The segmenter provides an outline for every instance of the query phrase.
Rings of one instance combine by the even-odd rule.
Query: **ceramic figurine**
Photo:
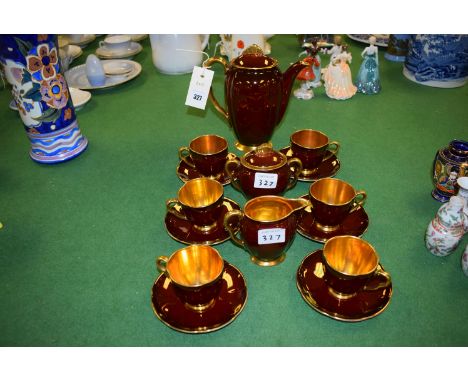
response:
[[[356,84],[358,92],[366,94],[377,94],[381,90],[379,70],[378,47],[375,45],[376,41],[376,37],[372,35],[369,39],[370,46],[365,48],[361,54],[364,59],[360,67],[357,77]]]
[[[342,53],[342,39],[341,35],[335,35],[333,41],[334,39],[334,43],[333,47],[327,50],[325,50],[323,51],[329,55],[330,55],[330,62],[332,62],[336,56]]]
[[[342,46],[342,53],[336,55],[334,59],[332,59],[325,72],[324,77],[325,88],[327,96],[334,99],[343,100],[350,98],[355,95],[357,88],[352,81],[350,68],[347,62],[351,63],[352,58],[351,54],[347,50],[347,46]]]
[[[447,88],[459,87],[464,85],[468,79],[468,35],[442,34],[417,34],[412,36],[409,40],[408,51],[403,71],[404,76],[417,83],[429,86]]]
[[[441,202],[447,202],[450,197],[451,196],[455,195],[455,186],[456,180],[459,176],[463,176],[468,173],[468,141],[458,140],[454,140],[449,143],[448,147],[441,148],[437,153],[434,160],[433,169],[433,180],[435,187],[431,195],[437,200]]]
[[[3,67],[6,79],[12,86],[12,93],[31,145],[30,155],[33,160],[42,163],[56,163],[65,161],[76,157],[86,149],[88,142],[80,130],[67,84],[59,63],[58,45],[56,35],[38,34],[40,35],[0,35],[0,63]]]
[[[465,205],[463,210],[464,214],[464,227],[465,233],[468,232],[468,177],[458,177],[457,182],[459,189],[457,196],[461,197],[465,200]]]
[[[300,87],[294,91],[294,96],[299,99],[303,99],[308,100],[314,97],[314,94],[312,88],[321,86],[320,77],[320,58],[318,58],[318,50],[317,45],[309,44],[307,43],[303,46],[307,49],[301,54],[307,54],[307,57],[303,59],[303,62],[307,62],[309,65],[300,72],[296,78],[301,82]]]
[[[408,51],[408,41],[411,35],[407,34],[389,34],[389,40],[387,48],[387,51],[384,56],[387,60],[395,62],[404,62]]]
[[[434,219],[429,224],[426,233],[425,239],[426,247],[433,255],[440,256],[446,256],[453,252],[457,247],[464,234],[464,226],[463,228],[464,218],[463,214],[464,200],[458,196],[452,196],[449,201],[440,207]]]
[[[461,263],[462,269],[465,275],[468,277],[468,243],[465,248],[463,255],[462,253]]]

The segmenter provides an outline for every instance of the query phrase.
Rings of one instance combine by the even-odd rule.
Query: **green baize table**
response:
[[[244,310],[230,325],[214,333],[195,335],[176,332],[159,321],[152,311],[150,299],[151,288],[157,275],[155,259],[185,246],[169,237],[164,226],[165,199],[175,197],[182,184],[175,172],[178,161],[177,150],[201,134],[220,134],[228,140],[231,152],[236,153],[234,133],[210,103],[204,112],[184,105],[191,75],[172,76],[160,74],[153,66],[149,38],[142,42],[144,50],[134,58],[144,67],[141,75],[132,81],[112,89],[92,92],[92,100],[77,114],[80,128],[90,141],[87,151],[69,162],[56,165],[39,165],[29,158],[29,143],[18,114],[7,107],[12,97],[8,88],[0,89],[0,220],[5,226],[0,231],[0,346],[468,346],[468,279],[461,270],[460,257],[468,241],[465,237],[456,252],[445,258],[436,258],[425,249],[424,238],[426,227],[441,205],[430,196],[432,188],[431,170],[435,152],[453,139],[468,139],[468,86],[455,89],[432,88],[410,82],[402,75],[402,64],[385,61],[383,47],[379,51],[382,92],[372,96],[359,94],[346,101],[331,100],[325,95],[323,86],[315,91],[315,98],[309,101],[291,99],[285,117],[271,138],[275,149],[289,145],[290,133],[300,129],[318,129],[342,144],[339,154],[341,169],[336,176],[367,192],[365,208],[370,219],[369,227],[363,237],[377,249],[381,262],[393,279],[393,296],[387,310],[371,320],[355,323],[339,322],[317,313],[304,302],[296,287],[296,271],[303,258],[323,245],[297,235],[282,265],[266,268],[253,264],[246,252],[229,241],[216,246],[224,258],[242,271],[247,283],[249,297]],[[271,38],[272,56],[278,59],[283,71],[297,59],[301,50],[295,35],[277,35]],[[353,57],[351,71],[356,76],[361,61],[360,54],[365,45],[346,39]],[[214,89],[222,101],[224,79],[221,66],[215,66]],[[307,193],[310,183],[300,182],[285,195],[294,198]],[[246,198],[230,186],[225,186],[225,195],[243,206]],[[98,37],[72,65],[81,64],[98,46]],[[212,35],[211,55],[218,35]],[[323,65],[328,63],[328,56],[322,55]]]

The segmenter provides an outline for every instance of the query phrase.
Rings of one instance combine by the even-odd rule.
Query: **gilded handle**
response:
[[[231,180],[232,185],[237,189],[238,189],[239,191],[240,187],[238,183],[238,177],[235,176],[235,170],[237,170],[240,166],[240,162],[237,158],[233,158],[228,160],[225,165],[225,171]]]
[[[184,146],[182,147],[180,147],[178,153],[179,159],[192,168],[195,168],[195,166],[193,162],[188,160],[187,158],[190,156],[190,151],[188,147]]]
[[[333,141],[329,143],[327,148],[328,152],[326,156],[324,157],[323,161],[327,160],[334,155],[336,156],[340,148],[340,146],[339,142],[335,141]]]
[[[169,258],[165,256],[159,256],[156,260],[156,266],[159,272],[161,273],[165,273],[167,268],[167,263],[169,260]]]
[[[287,161],[289,167],[293,172],[292,177],[289,178],[288,183],[286,190],[288,190],[292,188],[296,185],[299,176],[302,171],[303,167],[302,162],[300,159],[296,158],[292,158]]]
[[[227,120],[229,120],[229,116],[225,109],[221,106],[217,100],[214,95],[213,89],[211,86],[209,94],[209,97],[213,104],[216,110]],[[217,63],[222,64],[224,68],[224,72],[226,72],[228,63],[223,58],[219,57],[211,57],[202,65],[205,67],[211,67],[212,63]]]
[[[172,198],[174,199],[168,199],[166,202],[166,210],[167,212],[172,214],[181,219],[186,220],[187,220],[187,217],[183,214],[175,209],[175,206],[178,205],[180,206],[180,201],[179,203],[178,199]]]
[[[236,228],[239,228],[241,220],[245,214],[241,211],[237,210],[232,210],[234,211],[230,211],[225,215],[223,225],[224,223],[224,227],[228,232],[232,241],[238,245],[243,248],[245,248],[245,244],[244,241],[236,236]],[[237,217],[237,220],[234,225],[230,224],[230,221],[233,217]]]
[[[367,197],[367,195],[365,191],[358,191],[355,196],[354,199],[354,205],[350,212],[351,213],[355,211],[364,204],[365,201]]]
[[[385,279],[381,281],[376,285],[365,285],[363,289],[365,291],[375,291],[384,288],[388,287],[391,283],[391,277],[389,273],[384,271],[380,266],[379,267],[375,273],[376,276],[381,276]]]

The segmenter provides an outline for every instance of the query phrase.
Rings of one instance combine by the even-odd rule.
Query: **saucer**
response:
[[[183,161],[180,161],[176,169],[177,176],[184,182],[186,182],[192,179],[203,177],[198,171],[198,170],[188,165]],[[227,185],[231,183],[231,180],[226,171],[223,171],[219,177],[213,178],[218,181],[223,185]],[[228,160],[234,159],[238,159],[236,155],[232,153],[228,153]],[[187,160],[191,163],[191,159],[188,155]]]
[[[330,292],[323,278],[324,272],[324,267],[321,256],[322,250],[317,250],[306,257],[302,262],[297,271],[296,278],[296,284],[299,291],[304,300],[315,310],[324,315],[340,321],[353,322],[363,321],[374,317],[383,312],[389,304],[392,294],[392,285],[373,291],[363,291],[359,292],[354,296],[345,300],[336,298]],[[383,268],[379,263],[379,268]],[[375,276],[376,280],[380,276]]]
[[[77,42],[71,41],[68,37],[68,40],[69,44],[76,45],[82,48],[87,46],[90,43],[95,40],[96,36],[93,34],[85,34],[85,36],[84,34],[79,42]]]
[[[82,55],[83,51],[78,45],[67,45],[63,47],[60,47],[60,51],[62,51],[67,55],[71,56],[72,61]]]
[[[321,163],[317,168],[317,169],[308,174],[301,173],[298,178],[299,181],[312,182],[324,178],[329,177],[333,177],[339,171],[340,167],[340,161],[335,155],[331,155],[331,157]],[[289,146],[285,147],[279,151],[286,155],[288,159],[294,156]]]
[[[96,51],[96,55],[100,58],[106,59],[129,58],[141,52],[143,48],[142,45],[136,42],[132,41],[129,48],[125,49],[112,49],[105,46],[99,47]]]
[[[203,233],[195,229],[192,224],[188,221],[180,218],[171,213],[167,212],[165,218],[166,229],[169,235],[174,239],[185,244],[202,244],[213,245],[221,243],[229,239],[230,235],[224,228],[223,222],[225,214],[229,211],[234,210],[240,210],[240,206],[232,200],[224,197],[222,206],[223,212],[218,220],[216,228],[212,231],[207,233]]]
[[[206,333],[218,330],[230,324],[242,311],[247,301],[247,289],[245,280],[242,274],[237,268],[225,261],[224,262],[225,268],[222,277],[222,286],[219,296],[214,300],[214,304],[201,313],[188,308],[176,295],[172,283],[168,277],[163,273],[159,276],[152,287],[151,298],[153,310],[156,316],[166,325],[175,330],[186,333]]]
[[[349,34],[347,35],[350,39],[367,44],[369,44],[369,39],[372,35],[376,37],[376,41],[375,45],[378,46],[383,47],[387,47],[389,42],[389,34],[373,34],[375,35],[369,34]]]
[[[137,42],[141,41],[148,37],[148,34],[129,34],[129,37],[130,35],[132,41]],[[109,34],[106,36],[113,36],[116,34]]]
[[[71,96],[73,105],[75,109],[75,111],[80,110],[91,98],[91,94],[90,92],[71,87],[69,87],[69,91]]]
[[[313,213],[310,207],[307,207],[301,211],[298,221],[297,231],[303,236],[312,240],[323,243],[333,237],[340,235],[350,235],[360,237],[367,230],[369,223],[369,218],[363,207],[358,208],[346,217],[337,230],[330,232],[325,232],[319,229],[316,225]],[[304,195],[300,197],[307,200],[311,200],[309,195]]]
[[[117,68],[121,67],[126,68],[130,66],[131,70],[128,74],[122,75],[115,75],[107,76],[104,85],[98,86],[94,86],[89,83],[86,73],[86,64],[77,66],[64,73],[69,87],[73,87],[84,90],[101,89],[116,86],[129,81],[136,77],[140,74],[142,69],[141,65],[137,62],[129,60],[107,60],[102,62],[105,71],[113,71]]]

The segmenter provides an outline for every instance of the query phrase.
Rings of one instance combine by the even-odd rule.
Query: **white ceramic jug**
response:
[[[182,74],[192,72],[194,66],[201,66],[203,55],[201,52],[205,49],[210,35],[186,34],[153,34],[149,36],[152,49],[152,56],[155,67],[161,72],[165,74]]]
[[[262,34],[223,34],[225,35],[220,35],[221,39],[221,46],[220,51],[222,55],[228,56],[229,61],[237,57],[242,53],[244,49],[254,44],[258,45],[262,49],[265,54],[271,54],[271,48],[270,44],[266,42],[266,37]]]

